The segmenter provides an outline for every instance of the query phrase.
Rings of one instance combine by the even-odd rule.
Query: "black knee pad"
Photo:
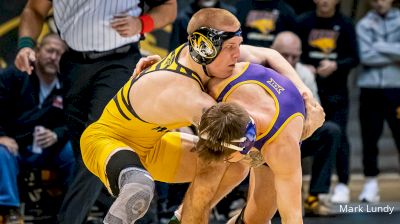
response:
[[[128,150],[121,150],[117,152],[113,155],[111,157],[106,165],[106,173],[110,186],[113,195],[116,196],[118,195],[120,190],[119,188],[119,184],[118,182],[120,174],[122,170],[127,168],[134,167],[144,169],[144,167],[140,160],[139,156],[136,153],[132,151],[127,149]]]

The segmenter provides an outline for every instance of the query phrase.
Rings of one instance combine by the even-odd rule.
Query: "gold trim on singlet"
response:
[[[263,88],[273,99],[275,104],[276,110],[276,111],[272,119],[265,132],[264,132],[256,137],[256,140],[258,140],[262,138],[268,134],[271,130],[276,121],[277,121],[279,113],[280,113],[280,106],[279,101],[274,93],[274,92],[263,83],[257,80],[247,80],[245,81],[239,82],[237,83],[233,86],[231,88],[224,96],[222,102],[225,102],[226,100],[231,94],[235,89],[245,84],[255,84]],[[243,74],[243,72],[238,76],[236,78]]]
[[[204,92],[205,88],[202,83],[199,75],[195,72],[189,68],[183,65],[178,62],[179,56],[183,48],[187,46],[187,44],[183,44],[177,48],[160,61],[148,68],[138,75],[131,85],[137,80],[141,77],[149,73],[156,71],[169,71],[174,72],[187,77],[194,79],[199,85]]]

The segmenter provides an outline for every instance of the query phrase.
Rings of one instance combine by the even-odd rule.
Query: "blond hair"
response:
[[[202,115],[199,127],[199,140],[196,146],[196,151],[198,151],[200,157],[206,160],[217,160],[225,158],[235,151],[235,150],[225,147],[223,143],[228,143],[236,139],[243,137],[246,131],[247,124],[250,119],[249,115],[245,109],[235,103],[231,103],[221,102],[211,107]],[[207,135],[207,138],[202,137]]]
[[[236,17],[231,13],[225,9],[215,8],[202,8],[192,16],[188,24],[187,31],[189,35],[201,27],[207,27],[225,31],[224,28],[228,26],[235,29],[231,31],[235,31],[240,28],[240,23]]]

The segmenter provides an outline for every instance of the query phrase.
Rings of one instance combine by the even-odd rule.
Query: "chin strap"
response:
[[[206,65],[202,64],[202,66],[203,70],[206,75],[206,76],[211,77],[208,73],[207,70]]]

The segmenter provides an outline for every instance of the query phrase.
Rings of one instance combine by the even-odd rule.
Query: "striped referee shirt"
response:
[[[128,13],[130,15],[135,17],[140,16],[142,9],[139,4],[141,0],[53,0],[54,16],[56,24],[61,36],[66,42],[71,49],[78,51],[105,51],[117,48],[126,44],[139,41],[140,34],[126,38],[122,37],[111,27],[110,22],[114,16]]]

